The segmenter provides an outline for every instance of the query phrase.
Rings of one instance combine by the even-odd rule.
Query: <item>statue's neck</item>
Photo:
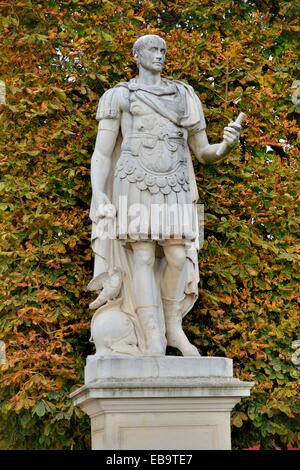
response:
[[[162,86],[162,80],[160,74],[161,73],[154,73],[150,71],[140,68],[139,73],[137,77],[137,82],[140,84],[151,86]]]

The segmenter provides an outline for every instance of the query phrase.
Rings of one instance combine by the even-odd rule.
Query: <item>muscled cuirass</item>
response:
[[[187,168],[188,149],[187,142],[187,130],[178,126],[137,98],[134,93],[130,93],[128,111],[128,120],[130,124],[123,133],[123,140],[121,150],[121,154],[116,166],[115,175],[122,179],[126,178],[131,183],[135,183],[140,190],[148,190],[153,194],[160,192],[166,195],[173,191],[177,192],[189,190],[189,180]]]

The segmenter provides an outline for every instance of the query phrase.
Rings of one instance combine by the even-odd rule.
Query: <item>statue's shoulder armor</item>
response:
[[[184,89],[191,88],[193,88],[185,82],[179,80],[173,79],[171,79],[163,78],[163,81],[169,85],[174,86],[174,85],[181,89],[184,88]]]
[[[101,96],[98,106],[96,116],[96,120],[107,119],[117,119],[120,117],[120,113],[122,109],[122,103],[126,97],[126,92],[128,93],[126,89],[126,83],[128,82],[123,82],[108,90]]]
[[[178,80],[174,80],[172,81],[177,83],[180,87],[186,91],[188,96],[194,101],[196,102],[197,106],[200,106],[202,110],[202,104],[200,99],[196,93],[193,87],[187,83]]]
[[[192,86],[185,82],[177,80],[173,80],[171,81],[175,82],[178,87],[182,90],[184,90],[188,92],[193,95],[195,94],[195,92]]]
[[[187,100],[190,109],[190,113],[195,112],[198,116],[198,120],[195,117],[196,125],[189,127],[189,135],[193,135],[206,128],[205,115],[204,117],[203,107],[200,99],[192,86],[184,82],[177,80],[173,80],[180,91],[180,93],[184,94]]]
[[[185,82],[174,79],[173,80],[165,79],[165,81],[176,86],[180,93],[188,99],[192,99],[194,101],[199,105],[199,98],[196,94],[193,87],[187,83]]]
[[[120,87],[128,89],[129,85],[129,82],[121,82],[116,85],[115,86],[113,89],[120,88]]]

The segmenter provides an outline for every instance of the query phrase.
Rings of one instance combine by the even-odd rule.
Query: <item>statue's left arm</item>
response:
[[[191,127],[187,126],[189,130],[188,144],[194,155],[201,163],[208,164],[214,163],[224,158],[239,141],[241,127],[238,121],[229,123],[224,129],[223,138],[222,142],[218,144],[209,144],[206,132],[206,125],[202,105],[200,100],[191,86],[185,85],[186,94],[189,112],[192,120],[194,123]]]
[[[224,128],[224,132],[223,139],[222,143],[216,144],[209,144],[207,136],[205,129],[203,129],[194,134],[189,136],[188,144],[196,158],[202,163],[207,164],[211,164],[223,159],[239,141],[240,134],[240,130],[241,126],[235,123],[231,123]],[[227,144],[225,147],[223,144],[224,140]]]

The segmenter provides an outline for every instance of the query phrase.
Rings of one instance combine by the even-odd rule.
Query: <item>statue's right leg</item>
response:
[[[185,282],[180,281],[181,277],[181,273],[184,273],[186,262],[186,250],[182,240],[166,240],[163,246],[164,252],[167,262],[161,286],[166,329],[167,344],[180,350],[183,356],[199,356],[199,352],[195,346],[191,344],[184,332],[182,326],[182,315],[181,302],[185,295]]]
[[[166,340],[164,332],[161,328],[159,320],[159,314],[157,302],[157,294],[155,291],[154,266],[155,258],[155,242],[150,242],[137,241],[132,244],[134,264],[134,270],[133,275],[135,299],[137,315],[141,325],[144,334],[146,345],[146,349],[145,354],[150,355],[165,355],[166,347]]]

